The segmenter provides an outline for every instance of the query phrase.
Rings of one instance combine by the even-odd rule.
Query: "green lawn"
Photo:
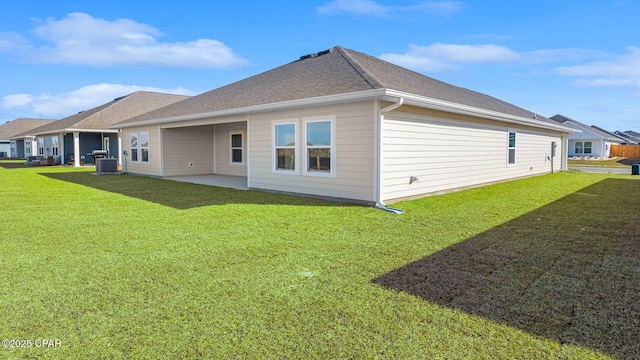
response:
[[[569,159],[567,164],[571,167],[591,167],[614,168],[630,168],[631,165],[636,164],[640,164],[640,159],[634,158],[613,158],[615,159],[597,160],[575,160]]]
[[[25,168],[17,164],[0,163],[0,280],[0,338],[32,340],[31,348],[0,348],[0,358],[154,359],[159,358],[390,358],[591,359],[640,357],[640,237],[640,176],[570,172],[538,177],[396,204],[407,213],[396,215],[371,208],[261,192],[231,190],[136,176],[96,176],[82,170],[59,167]],[[35,347],[37,338],[59,340],[60,347]]]

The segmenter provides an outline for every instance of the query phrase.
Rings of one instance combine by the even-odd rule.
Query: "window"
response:
[[[44,138],[37,138],[38,150],[38,155],[44,155]]]
[[[592,152],[592,142],[585,142],[577,141],[576,140],[574,149],[576,154],[591,154]]]
[[[583,149],[585,154],[591,154],[592,152],[592,142],[584,142],[584,147]]]
[[[334,160],[335,162],[334,146],[334,121],[331,119],[323,119],[319,120],[309,120],[305,121],[305,173],[317,175],[331,175],[335,172]]]
[[[296,166],[297,162],[296,156],[297,150],[297,144],[296,140],[297,134],[297,123],[293,122],[294,123],[274,123],[274,171],[281,171],[296,172],[297,170]]]
[[[130,134],[130,161],[135,162],[149,163],[149,132],[142,132],[140,133],[134,133]]]
[[[25,157],[30,156],[32,156],[31,143],[32,142],[28,140],[26,141],[25,142]]]
[[[515,165],[516,161],[516,132],[512,131],[509,131],[508,136],[508,165]]]
[[[149,162],[149,133],[145,132],[140,134],[139,138],[140,142],[140,152],[141,162]]]
[[[51,137],[52,147],[52,154],[53,156],[57,156],[59,155],[59,151],[58,136],[53,136]]]
[[[230,135],[230,160],[231,164],[244,164],[243,149],[243,132],[231,132]]]
[[[138,162],[138,149],[139,145],[138,140],[138,133],[134,133],[130,135],[130,147],[131,161],[134,162]]]

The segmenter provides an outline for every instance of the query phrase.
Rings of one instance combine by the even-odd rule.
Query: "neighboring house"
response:
[[[623,133],[627,134],[629,136],[633,137],[639,144],[640,142],[640,133],[634,131],[628,130]]]
[[[365,54],[335,46],[329,50],[306,56],[282,66],[125,121],[112,127],[122,129],[127,172],[165,177],[182,175],[213,174],[244,176],[249,188],[341,198],[384,206],[382,202],[540,174],[565,169],[567,137],[572,129],[495,98],[436,80]]]
[[[610,151],[611,144],[620,144],[623,142],[619,137],[591,126],[587,125],[576,120],[562,115],[556,115],[549,118],[576,130],[569,138],[568,156],[575,156],[609,157]]]
[[[17,139],[12,138],[16,135],[47,124],[56,121],[52,119],[18,118],[0,125],[0,158],[4,157],[13,158],[23,158],[32,155],[33,149],[32,145],[33,137],[29,137]]]
[[[637,138],[629,133],[628,132],[614,131],[614,134],[625,139],[627,145],[635,145],[640,144],[640,138]]]
[[[591,127],[596,129],[609,135],[619,140],[621,145],[626,144],[628,140],[612,132],[610,132],[595,125],[591,125]]]
[[[188,98],[187,96],[142,91],[138,91],[129,95],[117,98],[110,102],[20,134],[19,136],[36,136],[35,148],[37,156],[52,157],[55,164],[68,163],[77,167],[84,163],[94,163],[90,154],[95,150],[106,150],[110,156],[120,158],[121,152],[121,141],[117,130],[108,127],[111,125],[124,120]]]

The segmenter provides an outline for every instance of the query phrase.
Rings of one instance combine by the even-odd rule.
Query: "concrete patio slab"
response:
[[[213,186],[236,189],[241,190],[248,190],[247,183],[247,177],[238,176],[220,175],[193,175],[191,176],[180,176],[164,177],[163,179],[206,185]]]

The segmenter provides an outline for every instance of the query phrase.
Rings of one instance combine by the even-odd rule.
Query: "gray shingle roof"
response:
[[[22,133],[33,129],[50,123],[57,120],[51,119],[23,118],[17,118],[0,125],[0,139],[8,139]]]
[[[343,48],[338,46],[317,56],[306,57],[256,75],[148,113],[124,121],[120,124],[135,123],[148,120],[157,120],[267,104],[378,89],[396,90],[417,95],[517,116],[533,119],[534,113],[490,96],[442,82],[363,53]],[[542,116],[537,116],[537,120],[557,124]]]
[[[600,136],[605,139],[613,141],[620,141],[619,137],[606,131],[594,126],[590,126],[569,117],[557,114],[549,118],[550,119],[562,124],[567,122],[571,122],[587,130]]]
[[[621,132],[623,131],[616,131],[613,133],[621,137],[622,137],[627,140],[636,144],[640,144],[640,138],[638,138],[629,133],[629,131]]]
[[[599,127],[595,125],[591,125],[591,127],[609,135],[611,138],[612,139],[619,141],[622,141],[627,140],[613,133]]]
[[[183,100],[188,98],[188,96],[169,94],[142,91],[138,91],[126,96],[115,99],[112,101],[94,108],[75,114],[55,122],[33,129],[28,132],[29,135],[45,134],[68,129],[87,129],[96,130],[109,129],[109,126],[127,119]]]

